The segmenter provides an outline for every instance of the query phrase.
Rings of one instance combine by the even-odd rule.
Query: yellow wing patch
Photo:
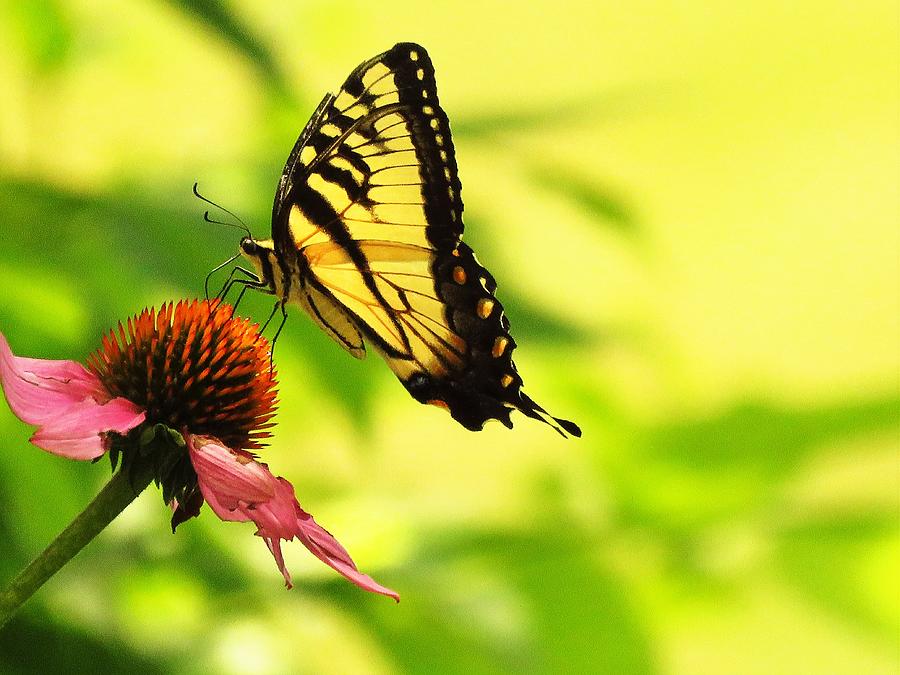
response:
[[[462,366],[467,344],[447,324],[444,304],[436,295],[431,270],[435,254],[429,249],[392,242],[369,241],[359,243],[369,265],[367,270],[375,290],[365,283],[365,273],[360,271],[343,248],[330,244],[315,244],[304,249],[312,274],[328,290],[332,297],[372,331],[388,346],[389,350],[380,349],[394,372],[403,379],[418,369],[444,374],[448,369]]]

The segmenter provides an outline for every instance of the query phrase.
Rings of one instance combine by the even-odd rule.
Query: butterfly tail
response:
[[[522,412],[529,417],[544,422],[556,430],[564,438],[568,437],[566,432],[574,437],[581,437],[582,433],[580,427],[573,422],[565,419],[556,417],[548,413],[543,407],[538,404],[525,393],[520,392],[521,400],[521,404],[516,406]]]

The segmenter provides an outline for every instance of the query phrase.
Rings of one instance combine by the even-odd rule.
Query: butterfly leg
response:
[[[270,375],[274,368],[274,350],[276,342],[286,322],[288,316],[285,307],[285,303],[283,300],[279,300],[275,305],[271,314],[260,332],[262,332],[272,319],[277,309],[280,307],[282,315],[282,320],[271,341],[270,342]]]
[[[273,346],[281,332],[286,322],[288,315],[286,311],[284,302],[280,301],[279,304],[282,314],[282,320],[275,334],[272,339]]]
[[[237,308],[241,301],[249,285],[245,283],[241,283],[242,287],[235,301],[232,305],[231,317],[233,318],[236,312]]]
[[[269,316],[265,322],[260,329],[259,333],[263,333],[266,329],[274,316],[280,305],[281,301],[280,300],[275,303],[271,312]]]
[[[231,271],[225,283],[215,297],[223,302],[233,285],[238,284],[246,286],[252,286],[255,288],[263,288],[267,285],[262,281],[251,271],[236,265]],[[247,279],[235,278],[238,273],[245,275]]]
[[[241,254],[236,254],[211,270],[206,277],[204,283],[205,296],[207,301],[210,301],[209,288],[209,283],[211,278],[216,272],[234,262]],[[229,280],[234,273],[234,269],[229,277]]]
[[[231,306],[231,312],[230,317],[233,318],[240,303],[247,289],[252,288],[266,292],[269,287],[262,282],[252,279],[238,279],[232,278],[215,298],[215,307],[214,312],[223,306],[224,300],[233,285],[239,285],[242,287],[235,301]]]

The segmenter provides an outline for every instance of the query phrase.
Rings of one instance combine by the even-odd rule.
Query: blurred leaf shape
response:
[[[224,42],[230,45],[257,69],[276,93],[289,99],[294,88],[289,86],[282,70],[276,58],[266,45],[265,41],[256,34],[254,29],[241,19],[219,0],[164,0],[181,11],[202,23]]]
[[[545,133],[549,130],[565,129],[594,120],[622,115],[657,106],[654,99],[672,95],[671,87],[661,84],[651,87],[644,83],[596,92],[592,92],[580,97],[537,104],[518,102],[506,102],[495,112],[464,116],[454,116],[450,126],[454,137],[461,139],[482,139],[501,134]],[[483,109],[489,106],[479,106]]]
[[[897,513],[848,514],[804,524],[785,531],[779,538],[775,555],[776,563],[789,583],[817,605],[833,614],[836,618],[862,628],[883,638],[896,641],[898,616],[887,616],[869,601],[863,583],[870,574],[866,567],[868,555],[882,542],[895,539],[897,534]],[[893,595],[893,611],[897,611],[896,583],[888,583],[881,592]]]
[[[4,3],[4,10],[9,13],[10,20],[15,26],[15,32],[23,42],[24,50],[38,74],[50,74],[63,66],[71,50],[72,32],[69,24],[57,0],[30,0],[26,2]]]
[[[806,467],[808,460],[823,448],[875,435],[895,433],[900,426],[900,397],[893,394],[808,408],[797,408],[750,400],[709,418],[694,418],[657,426],[636,435],[636,444],[628,459],[605,466],[616,493],[623,526],[655,542],[664,559],[667,576],[696,592],[705,591],[724,598],[744,577],[710,574],[709,545],[727,544],[729,532],[775,541],[775,554],[769,554],[765,548],[750,554],[749,565],[780,565],[785,578],[817,603],[836,613],[846,612],[881,631],[885,620],[865,606],[860,581],[866,574],[849,574],[862,553],[896,531],[896,512],[842,513],[785,529],[783,512],[773,506],[773,498]]]
[[[793,408],[757,401],[748,401],[709,418],[684,420],[652,429],[642,442],[648,456],[664,460],[672,465],[692,469],[701,473],[747,471],[771,478],[781,476],[793,470],[799,462],[824,443],[834,443],[868,434],[900,429],[897,411],[900,407],[900,396],[886,396],[817,407]]]
[[[581,174],[569,167],[544,165],[532,168],[528,175],[534,184],[548,192],[569,201],[586,213],[625,236],[633,237],[639,234],[639,224],[633,206],[613,188]]]
[[[50,673],[95,673],[149,675],[173,672],[174,664],[165,662],[160,651],[155,651],[153,659],[138,651],[108,632],[98,636],[51,619],[54,613],[45,611],[37,612],[33,606],[12,619],[4,628],[0,640],[0,671],[8,673],[43,675]]]
[[[548,105],[508,108],[497,112],[468,116],[457,116],[451,123],[451,130],[454,136],[461,139],[480,139],[502,133],[523,133],[554,128],[563,128],[590,120],[602,112],[606,98],[601,93],[593,96]]]
[[[24,180],[0,179],[0,214],[17,235],[7,246],[11,259],[41,251],[41,261],[58,269],[57,273],[64,276],[77,268],[78,276],[72,283],[89,291],[100,300],[104,299],[110,278],[110,270],[116,270],[120,281],[165,278],[169,284],[179,284],[200,289],[205,274],[198,264],[205,254],[202,230],[178,225],[186,219],[188,196],[171,198],[147,199],[142,191],[122,187],[116,192],[89,194],[47,184]],[[121,288],[107,290],[117,296]],[[65,242],[64,246],[47,244],[60,241]],[[140,265],[130,264],[131,260],[140,260]]]
[[[483,673],[657,673],[648,637],[620,582],[592,554],[602,544],[585,538],[576,528],[566,525],[518,532],[441,533],[441,541],[426,545],[409,564],[403,602],[393,612],[376,603],[345,604],[398,664],[402,673]],[[494,617],[492,613],[505,606],[507,616]]]
[[[608,467],[615,475],[616,489],[621,492],[622,513],[631,526],[650,530],[672,550],[695,548],[703,529],[748,518],[771,517],[765,510],[775,492],[786,481],[792,479],[803,463],[822,446],[898,429],[900,425],[896,412],[900,399],[894,395],[862,401],[804,409],[795,409],[758,402],[746,403],[706,419],[692,419],[663,425],[637,433],[631,462]],[[676,555],[672,562],[684,575],[691,576],[692,557]]]

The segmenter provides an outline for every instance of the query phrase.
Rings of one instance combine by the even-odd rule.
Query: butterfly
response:
[[[287,303],[301,306],[320,328],[354,357],[364,358],[367,343],[381,355],[415,400],[447,409],[452,417],[469,430],[480,430],[488,419],[497,419],[510,429],[512,409],[553,426],[560,434],[582,435],[577,424],[552,416],[525,393],[511,355],[516,345],[501,303],[494,295],[497,283],[461,238],[463,231],[461,189],[448,118],[439,103],[432,63],[424,47],[411,43],[400,43],[353,69],[337,94],[327,94],[300,135],[287,160],[274,198],[271,240],[241,239],[239,252],[254,265],[257,279],[250,284],[278,297],[283,314]]]

